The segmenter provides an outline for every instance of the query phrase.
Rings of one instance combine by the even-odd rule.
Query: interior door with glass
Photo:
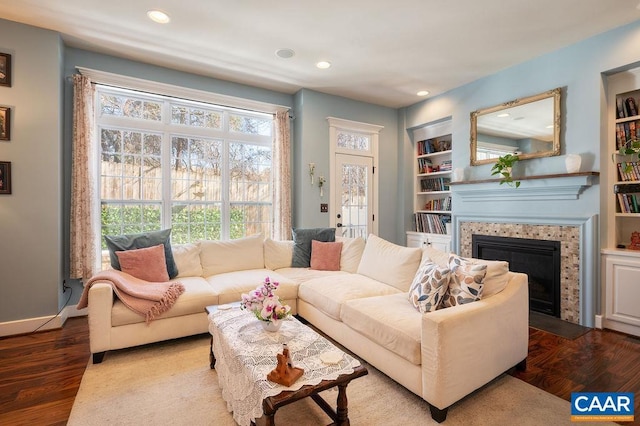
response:
[[[334,221],[336,228],[336,235],[350,238],[361,237],[366,238],[373,229],[373,157],[342,154],[336,154],[335,169],[335,187],[334,202],[337,207]]]

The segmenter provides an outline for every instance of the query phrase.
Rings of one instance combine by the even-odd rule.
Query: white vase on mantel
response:
[[[567,154],[565,160],[565,164],[567,173],[577,173],[580,171],[581,165],[581,156],[578,154]]]

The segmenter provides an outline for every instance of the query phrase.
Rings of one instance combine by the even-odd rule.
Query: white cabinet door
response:
[[[605,327],[640,336],[640,258],[614,255],[604,255],[606,288],[605,315]]]
[[[429,246],[447,253],[451,251],[451,236],[447,235],[436,234],[432,234],[413,232],[407,232],[407,247],[424,247]]]

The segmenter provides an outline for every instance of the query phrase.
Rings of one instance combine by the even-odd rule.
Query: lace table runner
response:
[[[341,351],[326,339],[294,318],[284,320],[279,332],[265,332],[259,320],[251,313],[235,308],[228,310],[219,310],[209,315],[209,330],[212,336],[213,349],[216,360],[215,368],[217,372],[223,398],[227,403],[228,410],[233,412],[233,418],[239,425],[244,426],[263,415],[262,403],[264,399],[286,390],[297,390],[306,385],[315,385],[324,380],[332,380],[343,374],[350,374],[361,363],[351,356]],[[284,342],[288,346],[293,366],[304,369],[304,375],[290,387],[271,382],[266,379],[267,374],[277,366],[276,354],[282,353]],[[321,354],[336,351],[343,355],[336,364],[325,364],[320,358]]]

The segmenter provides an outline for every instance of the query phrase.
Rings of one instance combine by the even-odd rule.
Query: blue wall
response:
[[[64,48],[60,35],[54,32],[0,19],[0,37],[1,51],[12,55],[12,87],[0,87],[0,105],[11,108],[11,141],[0,141],[0,161],[11,161],[12,195],[0,195],[0,233],[3,242],[0,246],[0,335],[4,333],[3,323],[23,318],[32,318],[30,322],[22,324],[18,332],[29,332],[43,324],[47,316],[57,313],[62,295],[62,200],[61,196],[62,178],[61,140],[62,130],[61,93],[61,60]]]
[[[312,162],[316,164],[316,176],[323,175],[327,178],[327,188],[330,183],[329,168],[330,155],[328,117],[332,117],[384,126],[379,135],[379,169],[375,172],[379,173],[379,213],[377,217],[380,237],[404,245],[404,235],[396,228],[397,219],[402,213],[399,205],[397,188],[399,175],[398,148],[398,123],[397,110],[325,94],[304,88],[295,95],[294,143],[293,148],[294,163],[293,184],[294,190],[293,203],[294,215],[293,222],[295,227],[324,227],[330,224],[329,213],[320,213],[321,198],[317,186],[311,188],[307,165]],[[326,190],[322,202],[332,202]]]
[[[636,22],[518,65],[452,90],[435,98],[421,102],[399,110],[406,129],[452,115],[453,127],[453,168],[466,168],[467,180],[490,179],[490,165],[470,167],[470,113],[475,110],[500,104],[518,98],[543,92],[558,87],[562,88],[562,109],[561,156],[523,161],[519,165],[524,175],[536,175],[565,172],[564,154],[574,153],[581,154],[583,158],[582,171],[599,171],[601,167],[601,148],[606,142],[601,140],[602,131],[606,125],[606,108],[603,75],[621,69],[637,66],[640,60],[640,20]],[[600,188],[597,184],[583,192],[578,200],[556,202],[551,207],[548,203],[532,202],[506,203],[487,202],[463,203],[454,201],[455,214],[489,213],[498,214],[505,211],[513,215],[541,215],[554,213],[558,215],[594,215],[600,212]],[[405,211],[410,212],[412,208],[411,197],[412,168],[406,168],[403,181],[407,183],[406,192]],[[405,229],[411,229],[411,214],[405,214]],[[412,152],[405,151],[405,160],[409,165],[413,161]],[[403,145],[410,145],[409,135],[405,132]]]

